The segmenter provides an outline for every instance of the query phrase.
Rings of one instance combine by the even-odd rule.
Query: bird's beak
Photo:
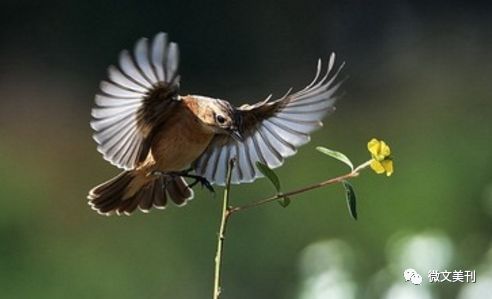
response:
[[[236,127],[232,128],[231,128],[230,132],[230,136],[235,140],[239,142],[243,141],[243,137],[241,133],[238,128],[234,128]]]

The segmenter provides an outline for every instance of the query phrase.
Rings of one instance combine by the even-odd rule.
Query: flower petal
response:
[[[391,176],[394,170],[393,167],[393,161],[389,159],[382,161],[381,164],[385,171],[387,176]]]
[[[385,172],[385,169],[382,163],[374,159],[371,162],[370,166],[377,174],[381,174]]]
[[[391,155],[391,151],[389,146],[383,141],[381,141],[380,144],[380,155],[387,157]]]
[[[372,154],[373,158],[377,156],[379,152],[380,147],[380,143],[377,139],[373,138],[368,142],[367,146],[368,150],[371,154]]]

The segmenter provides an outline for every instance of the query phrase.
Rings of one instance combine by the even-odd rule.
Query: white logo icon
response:
[[[409,281],[413,284],[416,285],[420,285],[422,282],[422,276],[417,273],[415,269],[409,268],[410,269],[406,269],[403,274],[405,281]]]

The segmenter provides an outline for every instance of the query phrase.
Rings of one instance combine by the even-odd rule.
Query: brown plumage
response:
[[[254,105],[244,105],[236,109],[226,101],[198,95],[179,96],[178,58],[179,54],[177,43],[167,43],[167,34],[159,33],[150,44],[146,39],[140,39],[136,44],[133,55],[125,50],[120,54],[119,67],[111,66],[108,70],[108,81],[101,81],[100,92],[95,98],[96,106],[92,111],[91,125],[95,132],[94,137],[104,158],[125,171],[114,178],[92,189],[88,194],[89,204],[101,214],[129,214],[138,208],[143,211],[149,211],[152,207],[165,208],[168,198],[180,207],[193,197],[193,192],[183,177],[193,178],[206,185],[213,184],[224,185],[227,161],[234,156],[238,162],[232,173],[232,183],[251,182],[262,176],[255,164],[258,160],[272,168],[280,166],[285,158],[296,153],[298,147],[308,142],[310,133],[322,125],[321,120],[327,113],[334,110],[335,94],[341,82],[336,80],[342,65],[333,73],[334,57],[332,53],[325,75],[320,78],[321,70],[320,61],[314,80],[305,88],[295,93],[288,93],[279,99],[270,101],[270,97]]]

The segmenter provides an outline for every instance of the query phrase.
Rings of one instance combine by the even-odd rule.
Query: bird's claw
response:
[[[204,187],[212,193],[215,193],[215,191],[211,184],[206,178],[199,176],[193,176],[192,178],[196,180],[192,183],[187,186],[191,188],[193,187],[199,183],[201,184],[202,188]]]
[[[200,182],[202,186],[203,187],[204,187],[212,193],[216,194],[215,193],[215,191],[211,183],[206,179],[202,177],[202,180]]]
[[[198,175],[194,175],[187,173],[190,171],[188,170],[181,172],[170,172],[164,173],[160,171],[156,170],[148,173],[147,176],[152,175],[160,176],[162,175],[177,176],[189,178],[194,180],[193,182],[187,185],[190,188],[192,188],[199,183],[201,184],[202,188],[204,187],[210,192],[215,194],[215,191],[211,183],[204,177]]]

